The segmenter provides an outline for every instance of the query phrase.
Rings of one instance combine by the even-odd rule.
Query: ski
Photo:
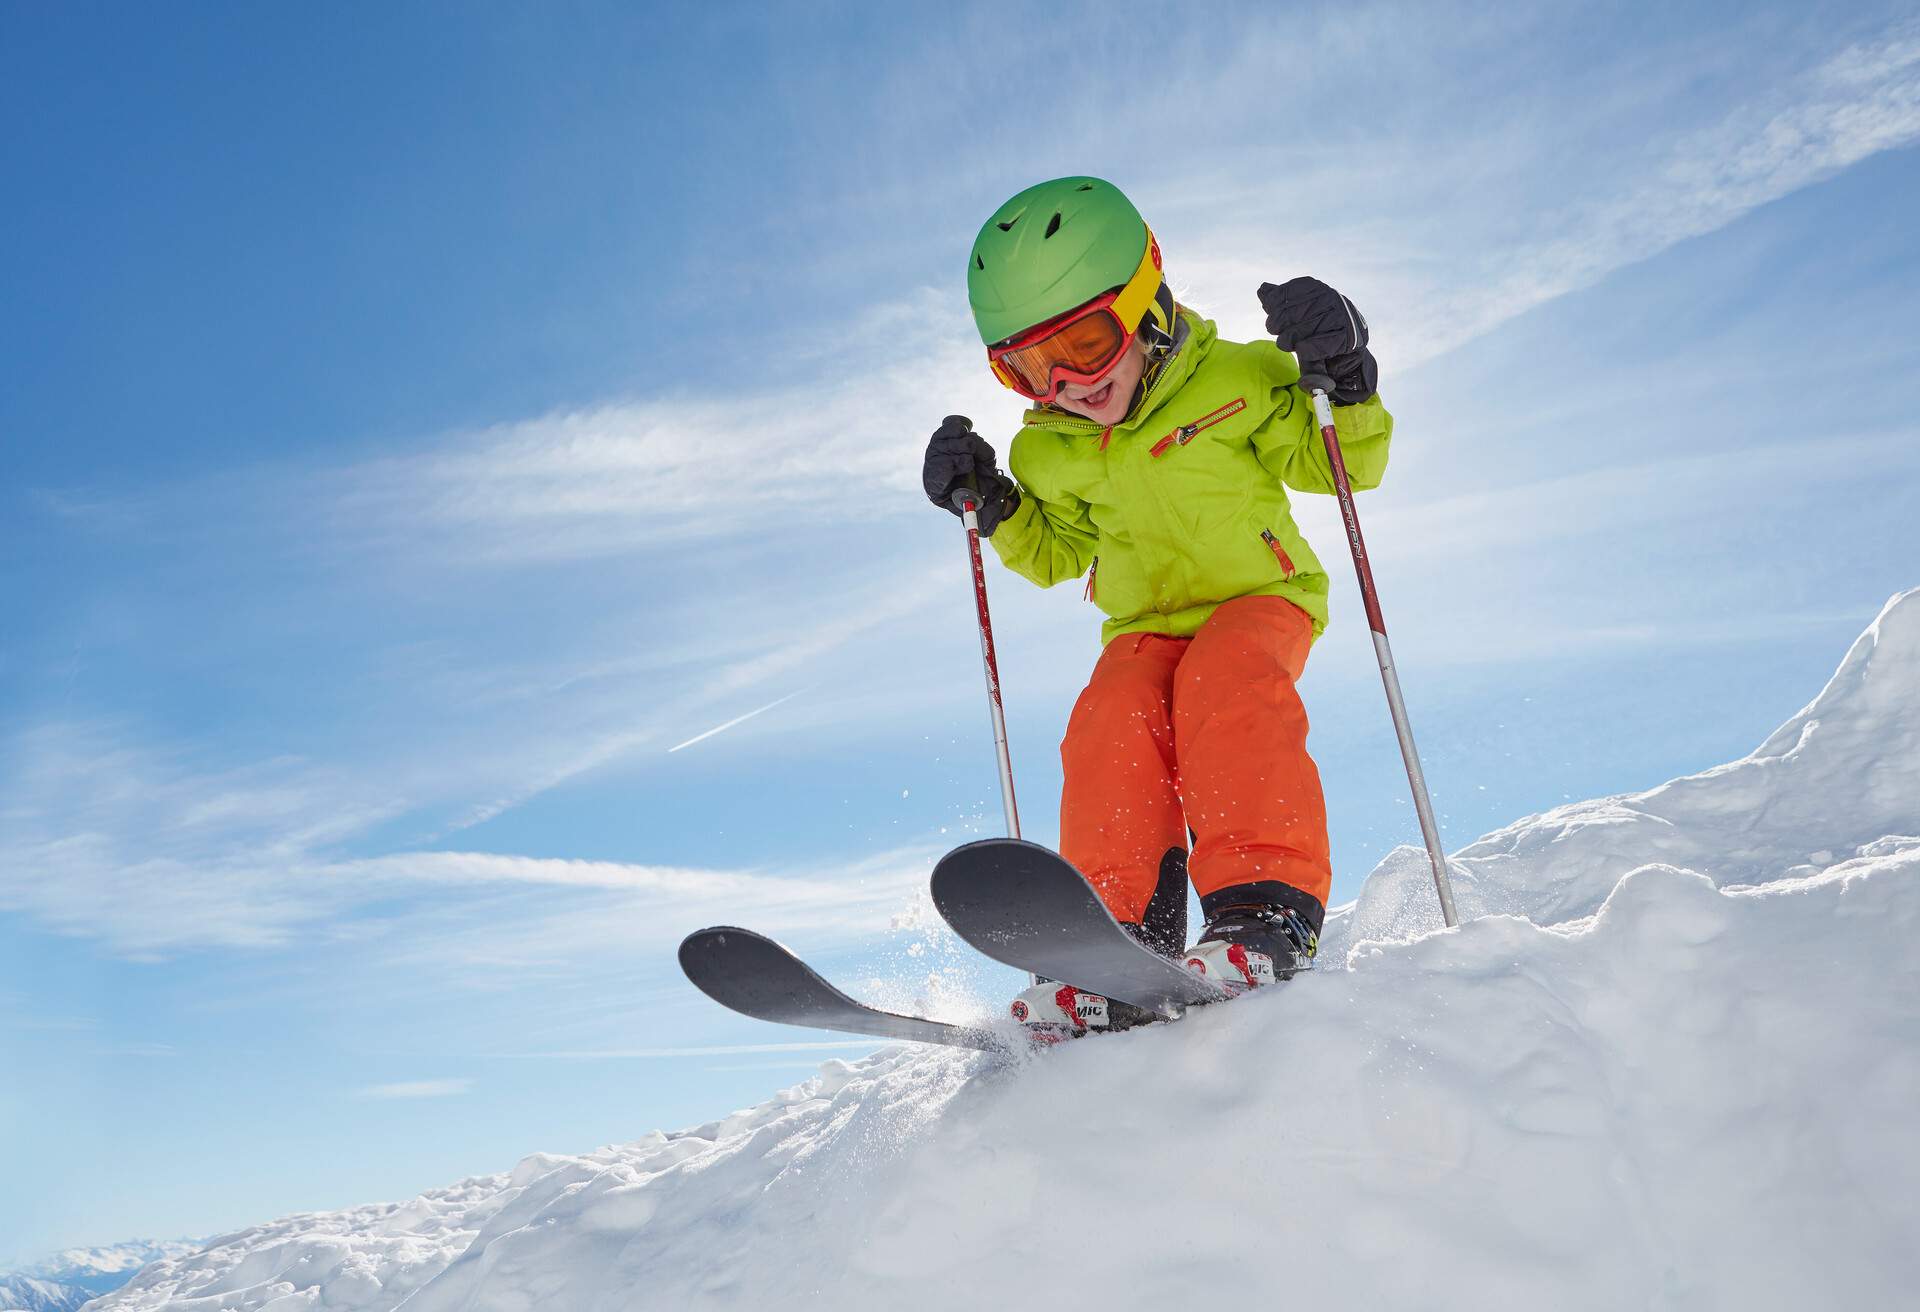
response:
[[[1008,1042],[989,1030],[896,1013],[868,1006],[842,993],[781,944],[753,931],[727,925],[697,930],[682,942],[677,956],[688,980],[713,1000],[744,1015],[771,1022],[900,1040],[995,1052],[1007,1050]]]
[[[988,839],[961,846],[941,859],[932,873],[932,898],[944,918],[964,941],[996,961],[1106,997],[1130,1003],[1171,1018],[1187,1007],[1228,997],[1223,988],[1142,945],[1114,918],[1085,878],[1061,856],[1039,845],[1015,839]]]

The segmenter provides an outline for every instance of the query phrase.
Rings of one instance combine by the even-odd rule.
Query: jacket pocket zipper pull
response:
[[[1087,582],[1083,594],[1084,600],[1092,603],[1095,599],[1095,583],[1099,559],[1096,555],[1092,560],[1087,577]]]
[[[1186,445],[1198,430],[1198,425],[1190,425],[1174,430],[1158,441],[1150,449],[1149,454],[1153,457],[1160,457],[1174,444]]]
[[[1261,535],[1282,568],[1287,578],[1291,579],[1295,572],[1295,566],[1291,559],[1270,529],[1262,529]]]
[[[1157,442],[1149,451],[1151,457],[1160,457],[1174,444],[1185,446],[1203,429],[1220,422],[1246,408],[1244,398],[1237,398],[1190,424],[1178,427]]]

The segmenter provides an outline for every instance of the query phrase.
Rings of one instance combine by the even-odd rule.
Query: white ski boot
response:
[[[1222,984],[1231,996],[1287,978],[1309,967],[1317,946],[1317,935],[1305,918],[1290,908],[1272,905],[1229,907],[1213,918],[1199,941],[1187,953],[1183,962],[1189,970]]]
[[[1054,981],[1043,981],[1023,991],[1010,1003],[1010,1015],[1025,1027],[1035,1042],[1050,1043],[1080,1037],[1088,1033],[1117,1031],[1154,1020],[1155,1016],[1144,1009]]]
[[[1110,1029],[1110,1007],[1106,998],[1055,981],[1042,981],[1023,991],[1010,1003],[1010,1015],[1028,1029],[1032,1037],[1041,1042],[1054,1042],[1079,1036],[1091,1030]]]

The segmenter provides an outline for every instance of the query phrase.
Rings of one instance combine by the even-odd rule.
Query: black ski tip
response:
[[[1038,854],[1052,861],[1064,861],[1056,851],[1028,840],[1003,837],[989,837],[968,842],[952,849],[936,863],[936,869],[956,859],[966,859],[970,854],[999,852],[1010,853],[1022,852]]]
[[[728,936],[738,936],[751,939],[764,939],[764,937],[748,930],[732,926],[712,926],[699,929],[686,936],[678,948],[677,957],[684,971],[688,967],[690,954],[712,949],[726,950]]]
[[[761,969],[797,966],[806,969],[797,956],[780,943],[758,932],[740,927],[723,925],[702,928],[688,935],[678,947],[677,957],[685,977],[710,996],[726,1003],[726,999],[713,985],[724,974],[723,963],[733,963],[733,969]]]
[[[936,862],[930,878],[930,891],[936,905],[944,914],[957,897],[970,891],[970,883],[987,874],[1002,876],[1014,874],[1023,880],[1034,878],[1037,873],[1057,872],[1071,876],[1076,884],[1083,880],[1058,853],[1037,843],[1012,838],[988,838],[967,843],[953,849]]]
[[[792,951],[764,934],[734,926],[712,926],[690,933],[679,946],[678,958],[688,981],[715,1002],[756,1020],[863,1035],[890,1041],[918,1042],[983,1051],[1001,1051],[1006,1045],[1000,1036],[981,1026],[955,1024],[875,1008],[841,992]]]

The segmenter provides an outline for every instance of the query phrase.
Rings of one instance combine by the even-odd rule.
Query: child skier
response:
[[[1010,479],[965,417],[949,416],[929,441],[922,478],[930,501],[950,510],[956,489],[977,487],[979,525],[1007,567],[1044,587],[1085,576],[1085,596],[1104,612],[1103,648],[1062,741],[1061,853],[1094,885],[1113,914],[1147,945],[1176,958],[1184,948],[1188,875],[1208,924],[1184,960],[1189,967],[1239,989],[1290,976],[1314,955],[1331,879],[1325,807],[1296,684],[1327,615],[1328,575],[1293,523],[1286,488],[1332,494],[1334,480],[1297,360],[1327,377],[1348,474],[1355,490],[1378,486],[1386,465],[1393,421],[1374,392],[1377,374],[1364,320],[1347,298],[1312,277],[1258,288],[1271,342],[1218,341],[1214,324],[1173,301],[1156,241],[1135,207],[1110,182],[1077,176],[1039,184],[1011,198],[981,229],[968,259],[969,302],[996,377],[1033,403],[1009,452]],[[1073,1025],[1055,984],[1041,984],[1015,1001],[1014,1014],[1036,1025]]]

